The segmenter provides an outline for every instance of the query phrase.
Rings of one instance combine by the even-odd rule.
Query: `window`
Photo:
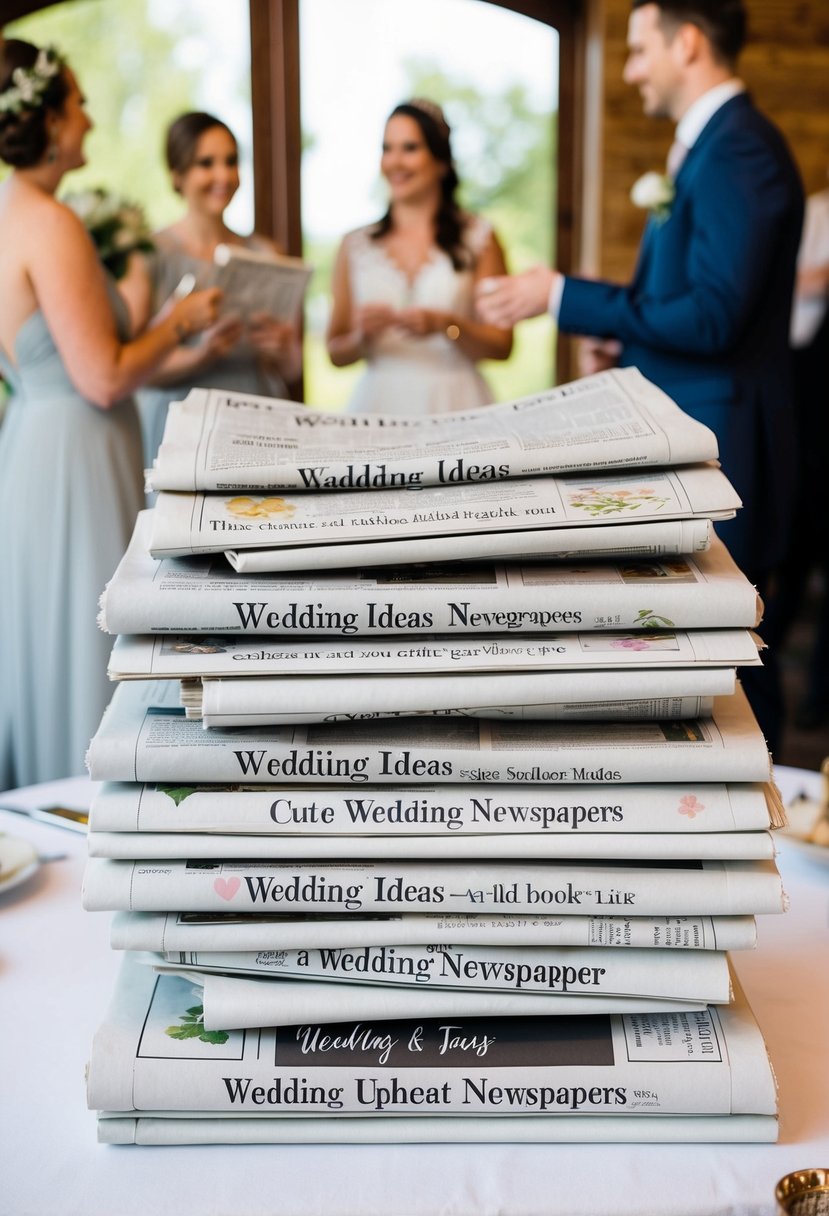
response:
[[[318,268],[309,293],[306,321],[306,400],[332,408],[345,402],[363,365],[335,370],[328,361],[324,344],[332,263],[340,239],[347,230],[378,219],[385,209],[385,194],[378,170],[384,122],[394,105],[410,96],[424,96],[442,105],[452,131],[453,150],[461,181],[460,202],[493,222],[513,270],[554,258],[555,168],[558,98],[558,34],[553,28],[497,6],[469,0],[300,0],[299,15],[302,144],[302,225],[305,256]],[[482,366],[497,399],[508,399],[548,386],[553,379],[553,326],[543,318],[519,327],[511,360]]]

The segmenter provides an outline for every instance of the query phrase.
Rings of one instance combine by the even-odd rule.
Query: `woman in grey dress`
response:
[[[262,252],[280,253],[277,245],[256,233],[244,238],[228,227],[223,216],[239,187],[238,147],[234,135],[220,119],[203,112],[188,112],[175,119],[166,134],[166,159],[174,188],[185,202],[185,214],[175,223],[154,235],[155,250],[141,260],[145,271],[143,280],[136,274],[120,286],[138,326],[163,309],[184,279],[199,283],[208,282],[214,267],[214,255],[219,245],[241,246]],[[217,388],[278,397],[287,396],[286,381],[297,379],[302,365],[299,323],[284,323],[264,312],[256,314],[247,327],[232,316],[221,319],[213,328],[186,343],[169,356],[137,396],[147,468],[151,466],[160,444],[170,401],[183,399],[191,387]]]
[[[124,550],[143,497],[139,423],[130,394],[185,337],[214,323],[220,294],[214,290],[195,294],[176,304],[164,321],[135,341],[127,342],[114,310],[117,296],[78,217],[54,197],[65,172],[83,165],[83,141],[91,125],[76,78],[57,52],[17,40],[0,42],[0,158],[14,169],[0,187],[0,369],[13,391],[0,432],[0,538],[3,584],[0,596],[0,790],[84,772],[84,753],[112,691],[105,672],[111,641],[96,627],[97,599]]]

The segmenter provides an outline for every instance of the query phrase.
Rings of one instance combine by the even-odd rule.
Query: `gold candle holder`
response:
[[[776,1197],[782,1211],[791,1216],[829,1216],[829,1169],[817,1168],[792,1172],[781,1178],[776,1187]]]

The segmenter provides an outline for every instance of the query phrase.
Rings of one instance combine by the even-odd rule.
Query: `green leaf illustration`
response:
[[[172,1026],[165,1029],[165,1033],[171,1038],[179,1040],[184,1040],[201,1037],[203,1032],[202,1027],[198,1024],[188,1024],[179,1026]]]
[[[674,622],[667,617],[656,614],[651,609],[643,609],[638,612],[635,623],[646,629],[653,630],[660,630],[667,627],[674,628]]]
[[[157,789],[172,799],[177,806],[195,792],[195,787],[157,785]]]
[[[203,1023],[203,1005],[197,1005],[187,1009],[181,1018],[181,1025],[175,1025],[165,1028],[165,1034],[174,1039],[181,1041],[196,1038],[203,1042],[213,1045],[221,1045],[228,1041],[229,1035],[226,1031],[205,1031]]]

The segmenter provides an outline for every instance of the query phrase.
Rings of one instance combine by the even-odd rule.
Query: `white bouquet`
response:
[[[89,232],[103,263],[116,279],[121,278],[125,273],[129,256],[134,251],[149,251],[153,249],[150,230],[143,210],[140,206],[102,188],[98,187],[89,190],[67,194],[62,200],[77,214]]]

